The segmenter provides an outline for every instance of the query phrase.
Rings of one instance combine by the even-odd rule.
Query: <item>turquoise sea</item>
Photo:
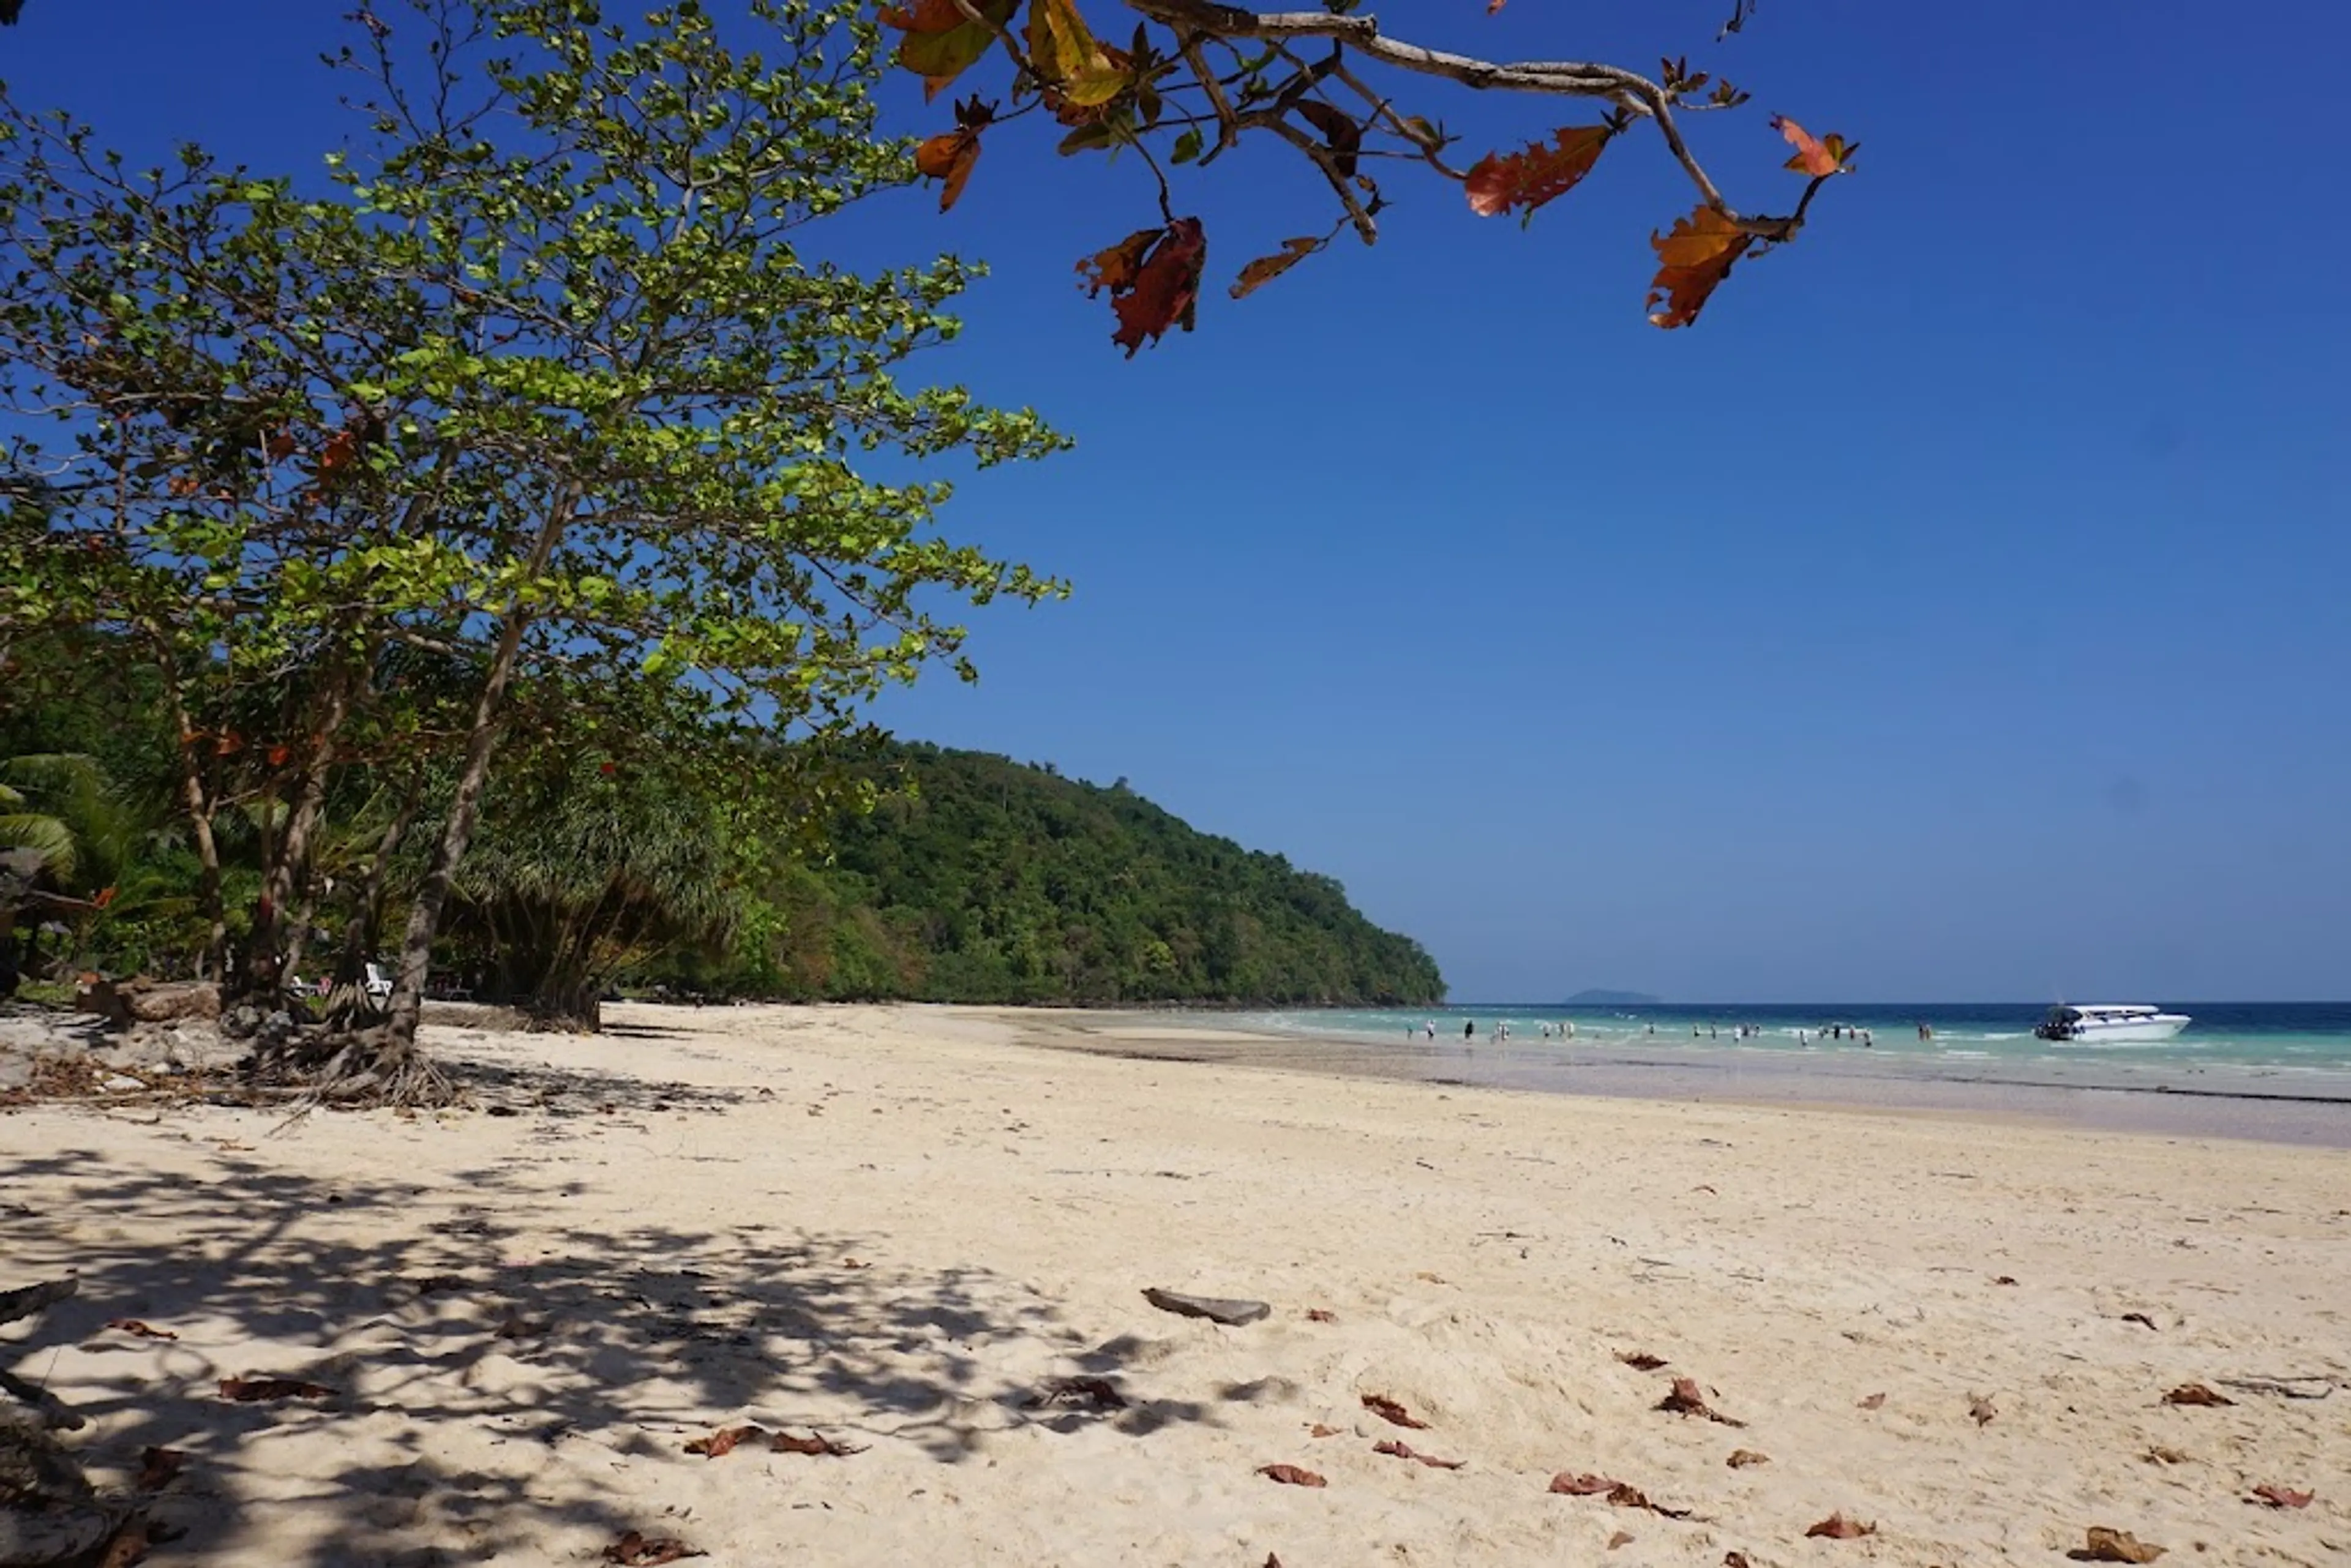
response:
[[[2314,1076],[2310,1090],[2351,1093],[2351,1003],[2227,1003],[2159,1000],[2154,1004],[2194,1020],[2172,1041],[2096,1045],[2054,1044],[2035,1039],[2032,1030],[2047,1010],[2043,1004],[1712,1004],[1613,1009],[1467,1003],[1431,1009],[1296,1009],[1204,1015],[1200,1020],[1311,1039],[1491,1050],[1497,1027],[1507,1023],[1513,1053],[1634,1051],[1650,1060],[1685,1051],[1716,1060],[1724,1051],[1866,1059],[1915,1074],[2005,1079],[2071,1074],[2093,1062],[2139,1076],[2150,1070],[2186,1072],[2216,1069],[2265,1078]],[[1420,1025],[1435,1025],[1433,1043]],[[1867,1047],[1853,1030],[1869,1031]]]

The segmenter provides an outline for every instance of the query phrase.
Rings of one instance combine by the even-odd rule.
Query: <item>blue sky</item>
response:
[[[886,706],[902,732],[1130,782],[1196,824],[1340,877],[1366,913],[1426,942],[1463,999],[1541,1000],[1603,985],[1687,1000],[2341,998],[2351,990],[2351,394],[2345,386],[2351,129],[2317,67],[2351,48],[2351,16],[2321,4],[1896,6],[1859,0],[1772,0],[1739,38],[1711,42],[1728,0],[1516,0],[1494,21],[1472,0],[1422,0],[1382,11],[1395,34],[1494,55],[1650,61],[1669,50],[1750,88],[1755,102],[1691,131],[1733,202],[1767,209],[1793,198],[1770,112],[1861,140],[1860,173],[1825,192],[1798,245],[1741,266],[1691,331],[1646,326],[1647,234],[1691,204],[1659,150],[1636,136],[1531,226],[1470,216],[1455,188],[1395,170],[1379,246],[1342,244],[1245,302],[1205,297],[1198,331],[1122,361],[1106,308],[1074,288],[1073,259],[1155,220],[1143,171],[1059,158],[1025,125],[995,135],[956,213],[913,191],[842,226],[841,252],[859,260],[952,248],[995,265],[930,373],[1046,413],[1080,441],[1071,455],[967,485],[954,530],[1074,580],[1071,602],[978,618],[977,689],[944,681]],[[343,6],[272,0],[209,8],[35,0],[0,40],[0,72],[24,98],[64,103],[138,151],[192,135],[264,166],[304,166],[342,131],[317,54]],[[1329,225],[1311,176],[1274,156],[1239,156],[1178,186],[1177,205],[1207,223],[1212,286],[1282,238]],[[1586,114],[1421,82],[1409,103],[1479,145],[1510,145]]]

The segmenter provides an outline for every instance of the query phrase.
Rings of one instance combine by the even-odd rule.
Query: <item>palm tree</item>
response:
[[[0,759],[0,847],[31,851],[41,858],[40,875],[65,892],[92,892],[111,885],[129,862],[139,838],[139,814],[114,790],[96,758],[80,753],[44,753]]]

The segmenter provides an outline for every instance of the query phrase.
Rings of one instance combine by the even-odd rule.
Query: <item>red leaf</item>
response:
[[[1322,1323],[1335,1322],[1335,1314],[1329,1310],[1317,1308],[1308,1310],[1305,1314],[1307,1321]]]
[[[1648,299],[1653,325],[1670,329],[1693,324],[1714,289],[1751,246],[1754,239],[1720,213],[1703,204],[1689,215],[1676,221],[1669,235],[1651,236],[1660,262]],[[1656,309],[1662,300],[1667,308]]]
[[[179,1336],[173,1332],[156,1328],[141,1320],[126,1318],[117,1318],[107,1322],[105,1325],[108,1329],[127,1333],[139,1337],[175,1341]]]
[[[1287,1463],[1277,1463],[1259,1467],[1256,1472],[1280,1483],[1311,1488],[1322,1488],[1328,1485],[1325,1478],[1314,1472]]]
[[[141,1491],[159,1491],[181,1473],[189,1457],[182,1450],[149,1445],[141,1452],[142,1468],[134,1485]]]
[[[2163,1403],[2179,1406],[2232,1406],[2235,1402],[2203,1385],[2190,1382],[2173,1388],[2163,1396]]]
[[[1447,1469],[1459,1469],[1467,1461],[1447,1460],[1417,1452],[1401,1441],[1384,1441],[1375,1444],[1374,1451],[1377,1454],[1416,1461],[1425,1466]]]
[[[271,462],[280,461],[292,455],[298,446],[298,439],[290,430],[279,432],[268,437],[265,444],[266,455]]]
[[[632,1530],[624,1533],[601,1552],[602,1560],[624,1568],[650,1568],[706,1554],[674,1538],[649,1539],[639,1531]]]
[[[2252,1498],[2277,1509],[2304,1509],[2314,1500],[2314,1493],[2308,1490],[2298,1490],[2270,1483],[2264,1483],[2252,1488]]]
[[[773,1451],[790,1453],[811,1457],[846,1457],[864,1451],[863,1446],[850,1445],[812,1433],[809,1437],[799,1437],[787,1433],[778,1433],[769,1440]]]
[[[321,447],[316,465],[316,472],[321,476],[330,476],[348,466],[357,454],[358,437],[354,432],[347,428],[334,432]]]
[[[1811,1526],[1805,1533],[1808,1538],[1852,1539],[1872,1535],[1876,1532],[1876,1525],[1848,1519],[1838,1511]]]
[[[1394,1425],[1411,1429],[1427,1429],[1427,1424],[1415,1417],[1399,1403],[1384,1396],[1366,1394],[1361,1396],[1362,1406]]]
[[[1176,325],[1191,331],[1206,248],[1204,232],[1196,217],[1175,219],[1165,230],[1144,230],[1077,264],[1092,296],[1109,288],[1119,324],[1113,337],[1131,359],[1147,337],[1155,341]]]
[[[706,1437],[688,1442],[684,1451],[714,1459],[725,1456],[744,1442],[762,1439],[768,1436],[765,1429],[753,1424],[719,1429]]]
[[[1616,1358],[1621,1362],[1637,1370],[1644,1371],[1656,1370],[1669,1364],[1667,1359],[1643,1351],[1618,1352]]]
[[[1560,128],[1552,145],[1538,141],[1508,157],[1490,152],[1469,170],[1464,187],[1471,211],[1480,216],[1498,215],[1518,206],[1530,213],[1569,191],[1589,172],[1614,131],[1610,126],[1603,125]]]
[[[1598,1495],[1611,1492],[1622,1484],[1614,1479],[1593,1474],[1578,1474],[1563,1471],[1554,1475],[1546,1490],[1552,1494],[1575,1496]]]
[[[231,1377],[219,1380],[217,1385],[220,1397],[235,1402],[267,1402],[291,1398],[319,1399],[335,1397],[335,1390],[315,1383],[279,1377]]]
[[[940,202],[941,213],[950,210],[961,194],[982,148],[977,130],[965,128],[928,138],[918,146],[915,157],[917,172],[926,177],[945,181]]]
[[[1840,161],[1836,153],[1792,120],[1776,116],[1770,122],[1772,129],[1778,131],[1796,151],[1785,167],[1816,177],[1830,175],[1839,172]]]

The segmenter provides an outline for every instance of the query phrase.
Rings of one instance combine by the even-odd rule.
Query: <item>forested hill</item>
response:
[[[916,791],[832,825],[833,864],[796,867],[778,902],[784,927],[768,949],[779,972],[762,977],[786,994],[848,998],[897,998],[977,1002],[1102,1004],[1148,1001],[1290,1004],[1426,1003],[1444,994],[1437,966],[1415,940],[1377,928],[1350,905],[1338,882],[1199,831],[1123,787],[1095,787],[993,756],[903,743],[891,747],[882,768],[911,779]]]

